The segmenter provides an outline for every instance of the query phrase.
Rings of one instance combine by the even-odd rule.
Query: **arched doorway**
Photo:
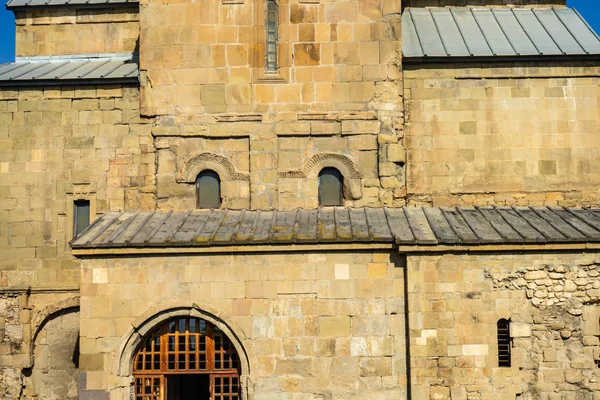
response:
[[[166,321],[148,334],[142,341],[135,355],[133,368],[135,400],[240,400],[240,365],[239,358],[234,346],[224,332],[211,322],[195,317],[182,316]]]

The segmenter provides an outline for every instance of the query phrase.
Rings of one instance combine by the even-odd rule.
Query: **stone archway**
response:
[[[166,393],[168,377],[180,374],[189,374],[211,382],[212,387],[218,383],[218,378],[227,377],[232,389],[234,383],[239,386],[238,397],[224,397],[214,396],[209,398],[217,400],[229,398],[247,400],[249,393],[249,360],[246,346],[241,344],[247,340],[243,331],[230,322],[226,322],[221,319],[218,312],[207,306],[201,308],[195,304],[191,306],[179,304],[163,305],[160,309],[153,308],[140,317],[132,324],[132,328],[123,338],[122,344],[117,351],[115,368],[117,377],[124,383],[129,381],[128,398],[136,399],[136,393],[139,389]],[[231,363],[221,367],[217,365],[216,356],[207,361],[212,363],[211,369],[201,368],[199,357],[201,352],[194,350],[194,369],[169,368],[169,354],[179,357],[178,353],[166,351],[169,347],[169,337],[184,337],[188,340],[193,330],[196,346],[203,335],[195,331],[200,322],[209,327],[206,337],[206,342],[220,343],[230,347],[229,353],[221,348],[220,353],[234,355],[229,358]],[[149,365],[150,369],[145,368],[146,354],[151,354],[149,359],[154,364],[154,356],[158,356],[157,366]],[[184,348],[186,355],[184,359],[187,364],[190,360],[190,345],[188,341]],[[175,332],[169,333],[172,324],[180,324],[182,320],[184,325]],[[179,338],[172,345],[179,346]],[[144,382],[138,379],[153,378]],[[158,350],[147,352],[148,348]],[[146,382],[151,386],[146,390]],[[157,342],[161,345],[154,349]],[[238,381],[231,381],[232,376]],[[224,387],[221,379],[220,388]],[[233,358],[237,358],[234,365]]]

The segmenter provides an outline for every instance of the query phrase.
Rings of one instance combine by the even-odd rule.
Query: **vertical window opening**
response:
[[[74,205],[73,236],[76,237],[81,233],[89,226],[90,222],[90,200],[75,200]]]
[[[498,363],[499,367],[511,367],[511,354],[510,331],[510,321],[505,319],[500,319],[497,323],[498,354]]]
[[[278,6],[275,0],[267,0],[266,17],[266,21],[265,25],[266,31],[266,66],[265,71],[272,73],[277,72],[278,65],[277,64],[277,53],[278,31]]]
[[[319,192],[319,206],[339,206],[343,205],[343,178],[340,172],[334,168],[324,168],[319,174],[319,180],[318,184]]]
[[[220,208],[221,204],[220,179],[217,173],[211,170],[206,170],[199,174],[196,181],[197,203],[197,208],[205,209],[212,208]]]

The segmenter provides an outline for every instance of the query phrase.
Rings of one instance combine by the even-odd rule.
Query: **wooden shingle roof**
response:
[[[410,207],[396,208],[348,208],[337,207],[309,210],[273,211],[217,210],[198,210],[183,212],[110,212],[102,216],[70,243],[73,249],[161,247],[185,247],[272,244],[370,243],[393,243],[405,245],[459,245],[600,242],[600,209],[591,209],[531,207],[421,208]]]

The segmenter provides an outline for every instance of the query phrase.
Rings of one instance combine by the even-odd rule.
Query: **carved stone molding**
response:
[[[220,155],[211,153],[203,153],[188,160],[179,171],[177,175],[177,182],[182,183],[195,183],[199,173],[205,170],[213,170],[218,174],[222,182],[227,181],[249,181],[249,175],[237,172],[229,160]]]
[[[330,167],[336,168],[341,173],[344,178],[344,183],[349,190],[352,199],[356,200],[362,198],[362,187],[361,176],[354,162],[348,156],[332,153],[319,153],[310,157],[304,164],[302,170],[298,171],[282,171],[278,174],[280,178],[302,179],[317,179],[319,173],[323,168]]]

